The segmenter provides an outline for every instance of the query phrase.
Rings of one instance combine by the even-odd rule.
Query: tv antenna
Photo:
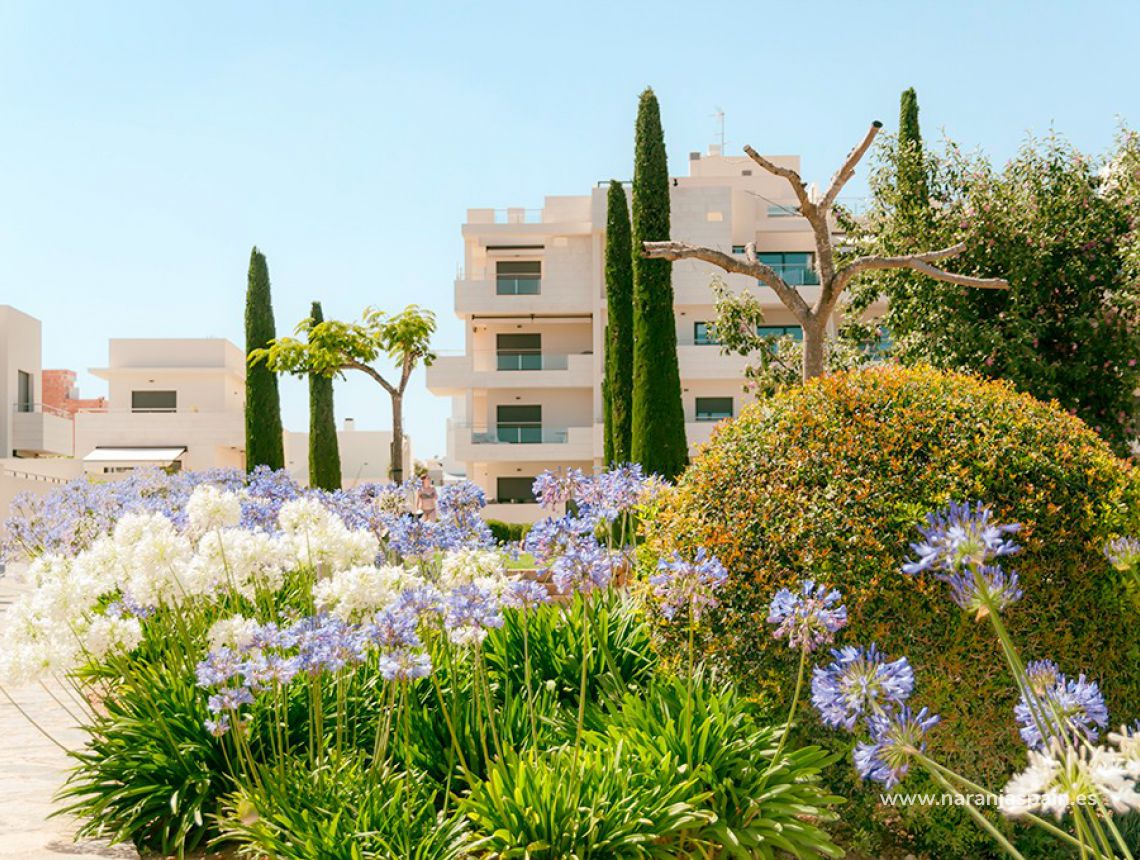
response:
[[[725,132],[725,111],[720,107],[716,105],[714,114],[710,115],[717,121],[719,128],[719,142],[721,155],[725,155],[725,145],[726,141]]]

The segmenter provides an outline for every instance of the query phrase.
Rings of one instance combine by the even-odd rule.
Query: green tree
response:
[[[304,341],[293,337],[277,339],[251,356],[251,363],[263,364],[274,372],[302,376],[313,374],[328,377],[341,376],[347,370],[360,371],[375,381],[388,393],[391,401],[393,433],[390,455],[390,478],[398,483],[403,482],[403,397],[412,372],[421,362],[429,367],[435,357],[430,348],[430,341],[436,327],[435,314],[411,304],[398,314],[391,316],[375,308],[366,308],[359,322],[325,321],[316,323],[310,318],[297,325],[296,333],[307,335]],[[399,380],[392,382],[374,365],[383,356],[397,364]]]
[[[605,344],[605,384],[607,464],[629,462],[632,457],[634,335],[632,238],[625,190],[619,181],[611,180],[607,203],[607,227],[605,253],[605,273],[608,319]]]
[[[646,258],[639,252],[644,241],[668,241],[670,233],[670,189],[664,138],[657,99],[648,87],[641,95],[636,125],[632,215],[633,328],[632,437],[631,458],[649,471],[671,480],[681,473],[687,464],[688,456],[677,354],[671,267],[668,261]]]
[[[313,487],[334,491],[342,488],[342,476],[335,417],[333,380],[330,376],[312,373],[308,377],[310,413],[309,453],[309,485]],[[321,302],[312,302],[310,319],[314,327],[320,325],[324,320]]]
[[[275,470],[284,468],[284,444],[277,376],[270,370],[251,361],[246,372],[245,403],[246,466],[250,469],[261,464]],[[246,350],[247,358],[270,344],[276,336],[269,275],[265,256],[255,247],[251,250],[245,313]]]
[[[965,240],[964,262],[983,270],[1002,272],[1011,284],[1008,292],[963,290],[922,279],[878,275],[857,287],[861,303],[882,295],[888,302],[883,321],[891,333],[893,354],[905,364],[925,363],[1008,379],[1021,389],[1043,400],[1054,399],[1083,419],[1123,454],[1135,432],[1133,394],[1140,382],[1140,275],[1127,265],[1128,252],[1137,235],[1134,195],[1127,194],[1125,181],[1110,182],[1098,159],[1086,157],[1061,138],[1052,136],[1042,141],[1032,140],[1000,171],[979,155],[966,155],[951,142],[940,152],[923,154],[923,169],[931,203],[918,221],[908,163],[914,154],[908,143],[889,139],[879,152],[879,163],[870,180],[874,201],[854,240],[877,254],[905,253],[913,247],[917,231],[931,244]],[[1123,163],[1134,146],[1125,135],[1115,162]]]

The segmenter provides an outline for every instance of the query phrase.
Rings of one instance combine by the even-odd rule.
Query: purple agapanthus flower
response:
[[[859,718],[885,714],[891,707],[904,703],[914,689],[914,671],[905,657],[889,662],[873,643],[869,648],[851,646],[832,650],[833,663],[814,668],[812,682],[812,701],[826,725],[852,730]]]
[[[822,645],[833,643],[836,632],[847,624],[847,609],[840,603],[841,597],[840,592],[817,584],[811,580],[806,580],[797,593],[786,588],[780,589],[773,598],[769,608],[768,623],[777,625],[774,636],[788,640],[789,647],[813,651]]]
[[[414,647],[419,647],[421,643],[417,632],[418,616],[409,611],[403,611],[396,606],[375,613],[370,623],[365,626],[364,632],[372,641],[386,649],[396,649]]]
[[[551,594],[546,586],[531,579],[521,578],[511,581],[502,594],[503,605],[515,608],[528,610],[551,601]]]
[[[559,506],[575,499],[583,486],[589,480],[580,469],[571,467],[564,470],[546,470],[536,477],[533,484],[532,491],[540,507],[549,510],[554,510]]]
[[[977,612],[983,615],[992,609],[1000,611],[1021,598],[1023,594],[1017,573],[1012,571],[1008,573],[1003,570],[1000,565],[983,565],[979,566],[967,566],[951,572],[937,574],[937,577],[949,585],[951,596],[955,603],[964,609]]]
[[[464,644],[481,642],[488,628],[502,627],[504,622],[500,602],[490,590],[476,584],[463,584],[453,589],[447,596],[444,624],[452,641]]]
[[[241,705],[253,703],[253,696],[249,689],[243,687],[225,688],[208,698],[207,708],[213,713],[237,710]]]
[[[856,769],[862,779],[882,782],[886,788],[891,788],[898,784],[908,771],[911,759],[916,752],[923,753],[926,748],[925,734],[941,720],[938,715],[931,715],[925,707],[914,713],[908,706],[904,705],[897,709],[869,717],[870,741],[857,743],[853,756]]]
[[[432,663],[429,655],[423,651],[405,648],[401,648],[382,654],[379,660],[379,670],[385,681],[408,681],[428,677],[432,670]]]
[[[584,536],[593,534],[595,524],[590,520],[573,516],[566,516],[558,518],[547,518],[536,523],[527,534],[524,543],[524,549],[533,555],[539,564],[548,564]]]
[[[700,546],[691,562],[686,560],[676,551],[669,559],[662,559],[658,562],[657,571],[648,580],[665,618],[672,619],[680,612],[689,612],[693,621],[699,620],[704,611],[717,605],[716,592],[727,582],[728,574],[722,564],[704,548]]]
[[[1140,540],[1130,537],[1125,537],[1112,540],[1104,547],[1104,553],[1111,565],[1119,571],[1126,572],[1135,569],[1140,561]]]
[[[561,555],[556,558],[551,566],[551,577],[558,591],[564,594],[569,594],[575,591],[584,593],[597,589],[603,589],[609,586],[613,578],[616,561],[620,559],[620,554],[612,552],[591,537],[582,537],[570,543]]]
[[[1036,750],[1045,746],[1040,723],[1048,733],[1062,732],[1071,738],[1083,737],[1093,742],[1099,737],[1099,729],[1107,726],[1109,716],[1105,700],[1097,684],[1082,674],[1075,679],[1068,678],[1052,661],[1034,661],[1026,666],[1026,677],[1035,700],[1033,706],[1023,693],[1015,707],[1015,716],[1020,726],[1019,732],[1026,745]]]
[[[954,572],[967,565],[984,566],[990,559],[1015,553],[1021,549],[1006,536],[1019,532],[1020,524],[995,524],[992,509],[980,503],[951,503],[948,507],[927,515],[927,525],[918,527],[923,540],[910,545],[916,558],[904,564],[901,569],[910,575],[929,570],[945,572]]]

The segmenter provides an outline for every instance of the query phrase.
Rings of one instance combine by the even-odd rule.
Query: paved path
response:
[[[66,818],[48,818],[54,809],[53,796],[64,782],[70,761],[66,754],[35,729],[4,696],[0,694],[0,860],[56,860],[79,857],[138,858],[132,846],[109,846],[104,842],[90,841],[74,842],[76,821]],[[18,704],[61,743],[70,748],[79,748],[84,737],[66,713],[43,688],[35,686],[11,691]],[[22,589],[15,572],[0,577],[0,615]],[[65,701],[61,690],[57,695]]]

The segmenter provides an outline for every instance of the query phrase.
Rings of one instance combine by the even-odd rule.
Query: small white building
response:
[[[92,374],[108,382],[107,408],[78,410],[75,416],[75,455],[83,460],[88,474],[117,474],[145,466],[199,470],[222,467],[241,468],[244,464],[244,399],[245,357],[243,351],[228,340],[216,338],[193,339],[110,339],[108,366],[90,369]]]
[[[349,489],[361,483],[386,483],[389,479],[392,435],[391,431],[374,431],[356,430],[354,419],[346,418],[337,434],[342,476],[342,488]],[[285,451],[286,469],[294,480],[303,485],[307,485],[309,474],[308,458],[309,432],[285,432]],[[403,469],[405,478],[411,476],[412,458],[410,440],[405,436],[403,455]]]

